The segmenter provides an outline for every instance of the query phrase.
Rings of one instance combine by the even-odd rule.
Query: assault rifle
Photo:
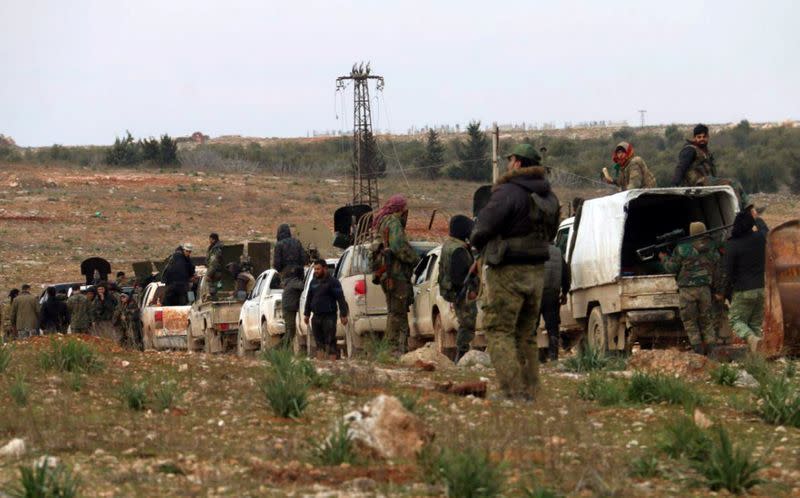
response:
[[[637,257],[643,262],[652,260],[660,252],[670,251],[677,245],[684,242],[693,240],[732,228],[733,224],[718,227],[693,236],[687,236],[685,229],[677,229],[661,235],[656,236],[657,243],[652,245],[636,249]]]
[[[461,300],[466,299],[470,290],[476,290],[478,286],[479,282],[477,274],[470,271],[465,278],[462,287],[457,296],[457,301],[455,302],[460,302]]]

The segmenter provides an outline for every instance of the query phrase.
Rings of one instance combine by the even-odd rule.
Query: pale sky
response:
[[[377,99],[376,127],[402,133],[412,126],[461,123],[474,119],[499,122],[556,123],[598,120],[639,122],[638,109],[647,109],[647,123],[800,120],[800,3],[789,0],[757,1],[469,1],[176,1],[0,0],[0,131],[24,146],[59,144],[109,144],[128,129],[136,136],[186,135],[198,130],[210,135],[305,136],[310,130],[343,129],[352,125],[351,104],[346,105],[347,121],[335,119],[334,78],[347,73],[354,61],[372,61],[373,71],[387,78],[383,99]]]

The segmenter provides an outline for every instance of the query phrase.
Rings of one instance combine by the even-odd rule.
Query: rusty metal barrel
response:
[[[766,255],[765,310],[763,329],[764,337],[762,345],[763,351],[769,355],[800,356],[800,220],[791,220],[770,230],[768,238]]]

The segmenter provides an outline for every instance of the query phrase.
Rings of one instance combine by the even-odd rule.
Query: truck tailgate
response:
[[[236,301],[217,301],[215,302],[208,303],[211,311],[211,320],[215,323],[238,323],[241,308],[243,303]]]
[[[659,308],[679,308],[678,288],[673,273],[664,275],[650,275],[626,277],[622,277],[621,294],[621,310],[629,310]]]
[[[158,330],[155,332],[159,335],[167,335],[186,334],[189,321],[189,312],[190,308],[187,306],[161,307],[163,322],[163,329]]]

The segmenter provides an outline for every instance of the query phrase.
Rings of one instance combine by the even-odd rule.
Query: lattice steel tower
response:
[[[379,208],[377,178],[382,171],[377,171],[376,165],[378,164],[377,156],[378,152],[375,148],[375,141],[372,131],[372,127],[369,90],[369,80],[376,80],[376,91],[382,91],[384,86],[384,77],[371,74],[370,64],[362,63],[353,66],[349,75],[338,77],[336,81],[336,91],[343,91],[351,80],[354,84],[353,133],[353,164],[352,168],[353,190],[353,204],[365,204],[370,206],[373,210]]]

